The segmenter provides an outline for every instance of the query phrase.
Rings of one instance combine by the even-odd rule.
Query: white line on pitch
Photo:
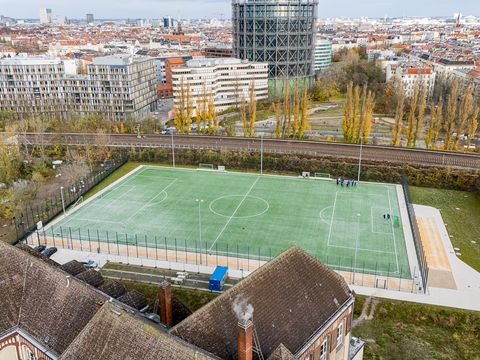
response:
[[[396,254],[393,252],[389,252],[385,251],[368,249],[362,248],[357,248],[344,246],[336,245],[328,245],[328,247],[331,247],[345,249],[352,250],[365,251],[374,253],[387,254]]]
[[[212,248],[213,248],[215,244],[222,235],[225,230],[237,212],[240,208],[243,203],[246,199],[247,197],[253,189],[256,184],[260,178],[261,177],[257,177],[255,181],[251,186],[250,188],[244,196],[243,198],[233,213],[229,218],[227,222],[222,229],[219,234],[214,241],[209,249],[210,252]]]
[[[330,226],[328,239],[327,244],[328,247],[330,244],[330,242],[333,225],[334,218],[336,206],[337,198],[338,194],[338,190],[335,194],[335,198],[333,206],[332,216]]]
[[[125,224],[126,223],[129,221],[141,211],[145,208],[161,194],[165,192],[166,192],[167,189],[175,183],[178,179],[175,179],[170,183],[163,189],[152,198],[139,209],[132,214],[129,218],[125,220]]]
[[[387,188],[387,192],[389,204],[390,212],[390,219],[393,237],[395,254],[396,259],[397,271],[398,273],[399,271],[399,267],[397,250],[396,245],[396,239],[393,222],[393,216],[391,202],[389,188]]]

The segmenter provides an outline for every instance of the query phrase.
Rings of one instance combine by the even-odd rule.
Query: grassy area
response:
[[[480,359],[478,351],[480,347],[480,313],[426,305],[386,300],[380,300],[372,321],[365,321],[354,328],[353,334],[366,341],[364,359],[421,359],[425,360],[432,359]],[[361,296],[357,299],[355,315],[359,314],[364,300]]]
[[[218,294],[200,290],[196,290],[174,287],[172,289],[173,294],[188,307],[191,311],[195,311],[199,309],[206,304],[218,296]],[[154,302],[157,295],[158,287],[156,286],[142,283],[123,280],[121,282],[125,285],[128,290],[136,290],[143,294],[147,297],[148,302],[151,304]]]
[[[108,186],[133,170],[141,164],[136,162],[128,162],[122,166],[101,182],[85,194],[84,199],[85,200],[94,195]]]
[[[445,223],[454,246],[460,249],[461,259],[480,272],[480,197],[473,193],[460,191],[438,189],[414,187],[411,187],[412,201],[416,204],[431,206],[440,209]]]

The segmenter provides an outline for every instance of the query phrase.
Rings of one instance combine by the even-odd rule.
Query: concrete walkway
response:
[[[466,264],[457,257],[441,214],[439,210],[431,207],[414,205],[416,216],[433,217],[440,233],[447,256],[451,266],[453,275],[458,289],[454,290],[428,287],[426,294],[417,294],[362,287],[356,286],[350,286],[357,294],[376,297],[427,304],[471,310],[480,311],[480,273]]]

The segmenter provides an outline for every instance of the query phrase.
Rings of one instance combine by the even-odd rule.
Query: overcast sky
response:
[[[96,18],[159,18],[169,15],[173,17],[191,18],[210,17],[230,16],[231,4],[230,0],[80,0],[0,0],[0,15],[22,18],[39,18],[39,7],[46,7],[51,8],[57,17],[64,16],[71,18],[84,18],[86,13],[93,13]],[[388,16],[392,17],[405,16],[450,16],[459,11],[466,15],[480,15],[480,0],[319,0],[320,4],[319,11],[319,17],[381,17]]]

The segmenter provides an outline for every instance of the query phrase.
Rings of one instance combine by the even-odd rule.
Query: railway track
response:
[[[220,137],[211,136],[161,135],[148,135],[140,137],[129,134],[115,134],[101,135],[82,133],[65,133],[61,134],[51,133],[23,133],[16,136],[19,142],[30,144],[43,144],[47,145],[57,143],[73,146],[78,145],[96,145],[100,143],[113,147],[172,148],[172,140],[176,149],[209,149],[214,150],[261,151],[262,142],[260,138]],[[362,149],[362,156],[364,160],[376,161],[401,164],[409,164],[438,167],[450,167],[472,169],[480,169],[480,155],[452,152],[435,151],[416,149],[399,148],[384,146],[364,145]],[[271,153],[325,156],[358,159],[360,155],[360,145],[354,144],[288,140],[264,139],[263,144],[264,152]]]

